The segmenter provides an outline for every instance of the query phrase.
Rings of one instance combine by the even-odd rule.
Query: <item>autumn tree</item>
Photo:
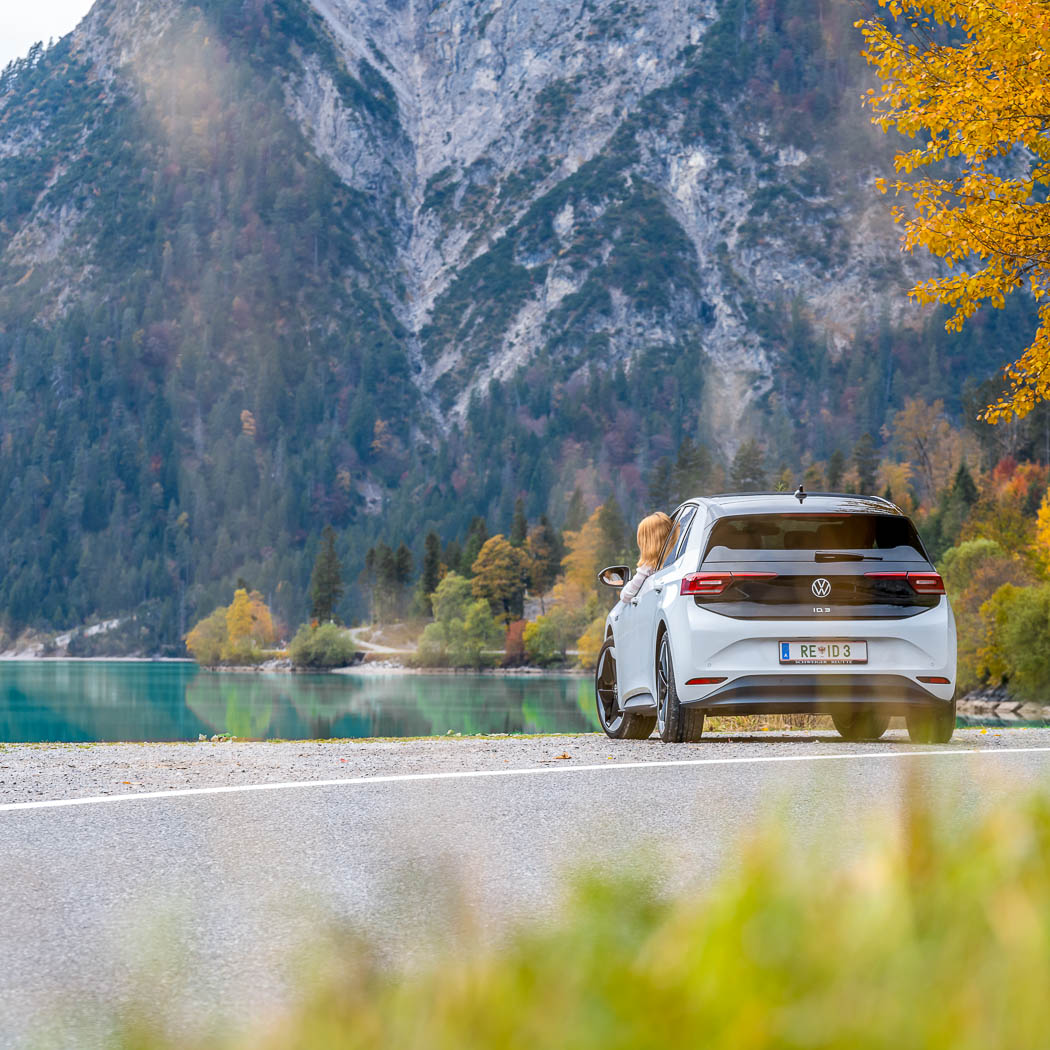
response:
[[[238,587],[230,606],[218,608],[194,626],[184,639],[188,651],[202,666],[213,666],[221,663],[234,664],[255,664],[262,658],[261,649],[274,644],[275,632],[270,611],[259,592]]]
[[[894,218],[903,224],[903,246],[910,251],[920,247],[945,260],[952,273],[922,281],[910,292],[919,302],[944,304],[951,312],[946,327],[955,332],[985,303],[1001,309],[1008,294],[1026,286],[1038,302],[1038,326],[1031,344],[1006,372],[1012,389],[983,413],[990,422],[1025,414],[1050,395],[1050,250],[1050,139],[1047,135],[1047,103],[1050,98],[1050,7],[1044,2],[1009,0],[981,3],[952,0],[878,0],[893,16],[858,22],[866,41],[865,56],[874,67],[882,83],[867,94],[874,122],[886,130],[895,128],[918,143],[895,154],[896,180],[881,180],[878,187],[913,205],[893,205]]]
[[[236,651],[249,642],[252,629],[252,620],[251,601],[248,591],[243,588],[239,588],[235,591],[233,601],[226,611],[227,640],[231,651]]]
[[[501,533],[486,540],[472,566],[473,575],[472,592],[475,598],[487,601],[496,615],[502,617],[505,623],[521,616],[528,559],[526,553],[511,545]]]
[[[310,585],[311,618],[319,623],[335,621],[335,610],[343,594],[342,566],[335,547],[335,533],[331,525],[326,525],[322,533],[321,544],[313,568]]]
[[[974,460],[980,455],[972,438],[954,429],[947,419],[943,402],[939,399],[931,404],[917,398],[907,398],[903,408],[894,415],[892,423],[882,431],[902,457],[913,467],[922,499],[927,502],[947,486],[961,463],[968,459]]]
[[[196,624],[185,637],[185,645],[191,656],[202,666],[214,666],[221,663],[227,641],[226,608],[220,607]]]
[[[562,576],[553,589],[552,595],[558,603],[574,609],[580,609],[591,603],[598,605],[598,592],[597,572],[607,564],[602,561],[605,539],[600,523],[600,508],[598,508],[583,523],[578,530],[563,533],[566,552],[562,560]]]

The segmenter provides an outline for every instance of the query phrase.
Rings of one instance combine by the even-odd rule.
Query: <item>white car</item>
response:
[[[619,603],[606,620],[606,637],[596,665],[597,710],[603,729],[611,738],[647,738],[655,727],[664,742],[693,741],[701,737],[706,713],[829,712],[840,735],[851,740],[879,738],[893,715],[904,715],[913,742],[948,742],[955,727],[956,627],[942,579],[934,569],[911,520],[886,499],[837,494],[794,493],[726,495],[688,500],[673,513],[673,527],[656,568],[630,604]],[[618,589],[631,577],[628,566],[611,566],[600,573],[601,581]]]

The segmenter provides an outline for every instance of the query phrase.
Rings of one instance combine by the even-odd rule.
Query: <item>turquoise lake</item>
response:
[[[0,662],[0,742],[67,741],[157,741],[196,740],[199,735],[228,734],[244,739],[294,739],[390,737],[454,733],[548,733],[598,730],[591,679],[576,676],[400,675],[316,675],[215,673],[188,663],[41,661]]]

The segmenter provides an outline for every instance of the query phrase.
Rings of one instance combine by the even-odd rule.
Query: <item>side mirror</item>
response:
[[[631,572],[629,566],[624,565],[606,567],[598,573],[598,578],[601,583],[614,588],[621,588],[630,580]]]

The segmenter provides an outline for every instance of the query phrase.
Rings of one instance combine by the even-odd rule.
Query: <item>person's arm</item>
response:
[[[637,595],[642,585],[652,572],[650,567],[639,566],[629,582],[620,590],[620,600],[626,604],[631,602]]]

